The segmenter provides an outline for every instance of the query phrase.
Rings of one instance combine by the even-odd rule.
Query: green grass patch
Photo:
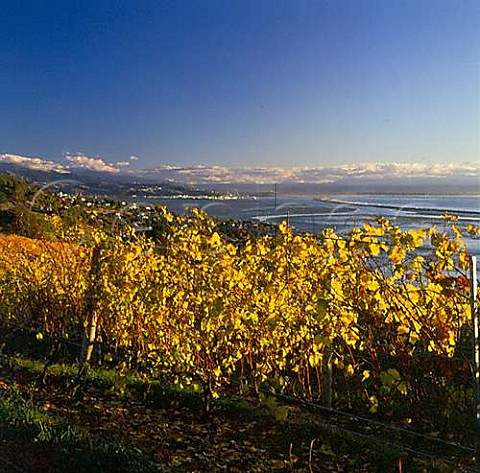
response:
[[[115,442],[93,437],[86,431],[72,424],[67,420],[57,416],[53,416],[38,409],[31,399],[26,399],[17,388],[13,387],[11,390],[0,393],[0,425],[2,425],[1,436],[2,440],[22,439],[23,444],[28,443],[36,450],[41,446],[41,452],[35,452],[47,458],[49,463],[49,471],[66,471],[87,472],[91,471],[114,472],[163,472],[162,467],[143,455],[140,450],[124,446]]]
[[[412,455],[404,450],[353,435],[339,429],[317,416],[294,405],[287,405],[269,396],[262,396],[258,399],[250,399],[240,396],[231,396],[215,400],[213,422],[224,420],[226,424],[237,423],[240,428],[252,423],[258,426],[256,430],[270,432],[278,451],[291,453],[291,466],[309,468],[308,459],[312,450],[317,459],[333,464],[339,462],[349,467],[347,471],[398,472],[400,460],[404,471],[415,473],[430,471],[442,473],[464,471],[443,463]],[[70,471],[176,471],[154,464],[138,450],[101,439],[94,439],[85,431],[74,426],[66,420],[52,416],[36,408],[32,400],[23,396],[17,388],[0,395],[0,423],[10,432],[21,432],[32,441],[56,450],[52,461],[68,462],[78,462],[80,466],[69,466]],[[190,387],[166,384],[160,381],[147,379],[137,372],[124,369],[107,369],[99,367],[88,370],[86,389],[96,389],[114,394],[113,402],[121,402],[122,398],[129,397],[137,401],[143,399],[148,406],[164,409],[173,408],[185,408],[195,413],[201,413],[203,401],[202,394]],[[45,365],[40,361],[16,355],[10,356],[3,355],[2,364],[14,371],[21,371],[40,375]],[[52,364],[48,369],[50,381],[58,385],[75,379],[77,372],[76,365],[62,364]],[[256,433],[240,429],[234,440],[253,442],[262,440],[255,439]],[[196,415],[188,422],[197,422]],[[208,423],[209,419],[197,420]],[[60,469],[53,471],[68,471]]]

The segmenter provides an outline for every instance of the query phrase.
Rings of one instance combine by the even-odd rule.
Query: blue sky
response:
[[[480,4],[477,0],[330,0],[117,1],[34,1],[3,2],[0,26],[0,152],[59,160],[68,152],[101,157],[108,161],[127,160],[132,155],[139,156],[138,166],[150,167],[167,163],[221,165],[311,166],[361,162],[426,162],[439,163],[477,161],[479,148]]]

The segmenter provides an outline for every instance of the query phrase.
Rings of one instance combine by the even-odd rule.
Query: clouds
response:
[[[13,154],[6,153],[0,155],[0,163],[11,164],[38,171],[63,173],[61,174],[67,174],[76,169],[83,169],[95,172],[103,172],[113,174],[119,174],[122,168],[130,166],[130,161],[121,161],[112,163],[108,163],[103,159],[99,157],[90,157],[79,153],[74,155],[68,154],[65,156],[63,162],[56,162],[38,157],[29,157]]]
[[[7,154],[0,154],[0,163],[12,164],[21,166],[29,169],[49,172],[54,171],[60,173],[69,173],[68,169],[64,166],[62,164],[36,157],[26,157],[18,155],[5,153]]]
[[[319,184],[343,182],[379,180],[426,179],[436,180],[454,178],[480,178],[480,163],[446,164],[411,163],[354,163],[329,166],[281,168],[277,167],[248,167],[230,168],[218,166],[194,166],[184,167],[168,165],[163,165],[147,171],[138,172],[151,178],[156,177],[161,180],[169,180],[188,184],[229,183],[255,183],[259,184],[278,183],[298,183]]]
[[[78,169],[117,175],[122,175],[141,178],[142,177],[161,182],[168,181],[188,185],[204,184],[262,184],[281,183],[316,184],[378,182],[413,182],[427,179],[432,182],[466,181],[471,182],[477,180],[480,187],[480,163],[385,163],[354,163],[325,166],[315,166],[286,168],[261,166],[243,167],[208,166],[204,165],[182,166],[171,164],[164,164],[152,169],[140,169],[132,168],[140,159],[133,155],[124,161],[108,162],[99,156],[93,157],[77,153],[67,154],[62,162],[56,162],[37,157],[28,157],[12,154],[0,154],[0,163],[12,164],[35,170],[67,174]]]
[[[86,169],[94,171],[111,173],[114,174],[118,174],[121,170],[113,165],[106,163],[103,159],[99,158],[90,157],[82,155],[67,155],[65,158],[70,164],[74,168],[79,168]]]
[[[69,167],[73,169],[78,168],[113,174],[119,174],[127,168],[134,162],[139,161],[139,157],[134,155],[130,156],[129,160],[119,161],[109,163],[99,156],[91,157],[78,153],[74,155],[67,153],[64,160],[68,162]]]

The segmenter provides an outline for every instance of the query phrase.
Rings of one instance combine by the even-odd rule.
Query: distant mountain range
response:
[[[81,155],[66,155],[62,163],[41,158],[34,158],[11,154],[0,154],[0,172],[12,172],[36,181],[49,182],[56,180],[77,180],[96,191],[106,193],[117,187],[122,190],[133,184],[151,184],[162,185],[162,190],[174,189],[175,192],[214,189],[220,191],[264,192],[269,189],[276,183],[281,186],[282,191],[296,194],[366,192],[375,193],[480,193],[480,163],[431,164],[423,163],[367,163],[285,168],[260,166],[253,167],[193,166],[161,165],[152,169],[133,169],[131,165],[138,166],[138,158],[133,156],[127,161],[109,163],[101,158]]]
[[[86,193],[94,195],[103,195],[115,197],[123,197],[136,194],[142,187],[150,185],[144,179],[135,177],[131,174],[113,173],[82,168],[69,170],[69,172],[60,172],[55,169],[44,169],[32,168],[21,164],[9,163],[0,161],[0,173],[8,173],[23,177],[30,181],[42,184],[46,184],[83,189]],[[195,196],[199,193],[205,193],[206,192],[186,185],[167,182],[157,186],[157,189],[152,188],[147,194],[153,191],[159,192],[163,196],[191,195]]]

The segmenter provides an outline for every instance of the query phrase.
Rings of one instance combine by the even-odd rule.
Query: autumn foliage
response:
[[[155,378],[190,385],[215,398],[229,389],[255,391],[261,386],[314,398],[320,397],[325,387],[324,367],[331,363],[344,390],[355,389],[356,402],[362,402],[373,412],[387,407],[392,400],[421,395],[419,380],[429,376],[433,360],[454,359],[464,330],[470,323],[468,256],[462,233],[453,219],[447,218],[443,227],[403,231],[382,218],[344,236],[326,229],[321,236],[295,235],[285,222],[280,225],[276,236],[253,237],[237,245],[227,242],[216,229],[216,222],[195,209],[187,216],[174,215],[159,207],[163,231],[160,244],[129,232],[111,236],[95,228],[81,227],[65,232],[54,219],[51,224],[58,227],[59,241],[34,240],[13,235],[0,235],[0,318],[6,323],[30,328],[41,334],[81,339],[91,312],[96,311],[97,339],[107,354],[116,354]]]

